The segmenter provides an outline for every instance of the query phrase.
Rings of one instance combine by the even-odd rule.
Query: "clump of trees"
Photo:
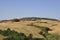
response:
[[[37,40],[39,38],[33,38],[33,36],[34,35],[30,34],[27,36],[23,33],[19,33],[13,30],[10,30],[9,28],[6,30],[2,30],[4,31],[0,30],[0,34],[1,34],[7,38],[2,39],[5,40]]]
[[[60,40],[60,35],[55,34],[51,34],[47,32],[51,29],[47,28],[44,28],[38,33],[44,37],[45,38],[33,38],[33,36],[34,35],[30,34],[27,36],[23,33],[19,33],[13,30],[10,30],[9,28],[6,30],[0,30],[0,34],[1,34],[6,37],[2,40]]]
[[[40,34],[45,38],[42,40],[60,40],[60,35],[56,34],[51,34],[47,32],[52,29],[46,28],[45,28],[38,33]]]
[[[15,19],[11,19],[10,21],[15,22],[19,22],[20,20],[16,18]]]

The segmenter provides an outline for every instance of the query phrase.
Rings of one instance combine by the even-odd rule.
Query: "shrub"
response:
[[[30,34],[27,36],[23,33],[19,33],[13,30],[10,30],[8,27],[8,29],[3,31],[1,30],[0,29],[0,34],[5,35],[3,36],[8,36],[2,40],[60,40],[60,35],[54,34],[50,34],[49,35],[48,30],[44,29],[45,30],[41,30],[39,34],[44,36],[44,38],[33,38],[33,36],[34,35]]]
[[[39,22],[42,23],[49,23],[47,22]]]
[[[47,35],[46,39],[49,40],[60,40],[60,35],[56,34],[49,34],[51,35]]]
[[[12,19],[9,21],[15,22],[19,22],[21,20],[17,19]]]

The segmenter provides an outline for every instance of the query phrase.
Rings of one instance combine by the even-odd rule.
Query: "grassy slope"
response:
[[[24,22],[24,20],[19,22],[13,22],[7,21],[9,22],[4,22],[0,23],[0,29],[2,30],[6,30],[4,29],[11,28],[9,29],[14,30],[18,32],[22,32],[26,34],[27,35],[31,33],[33,34],[33,37],[41,38],[42,36],[37,33],[41,30],[40,29],[35,27],[31,26],[31,24],[39,26],[48,27],[52,29],[53,30],[48,32],[51,33],[55,33],[60,34],[60,21],[45,20],[43,18],[42,20],[30,21],[25,20]],[[29,26],[28,27],[28,25],[29,25]],[[1,38],[0,37],[0,39],[1,39]]]
[[[2,35],[0,35],[0,40],[3,40],[4,36]]]

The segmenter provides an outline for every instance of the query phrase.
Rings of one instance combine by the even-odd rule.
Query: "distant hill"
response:
[[[33,37],[42,38],[43,36],[38,33],[42,30],[40,28],[48,27],[49,28],[53,30],[48,32],[51,33],[60,34],[60,20],[48,18],[44,18],[32,17],[26,17],[24,18],[16,19],[18,18],[7,20],[1,20],[0,23],[0,30],[6,30],[8,28],[12,29],[10,30],[15,30],[15,31],[24,33],[28,36],[30,33],[33,34]],[[35,26],[36,26],[36,27],[35,28]]]
[[[29,21],[33,20],[31,21],[39,20],[43,20],[41,19],[46,20],[56,21],[60,21],[57,19],[48,18],[44,18],[34,17],[27,17],[18,19],[17,18],[8,20],[0,20],[0,22],[5,22],[15,20],[21,21],[22,20],[28,20],[26,21],[31,20]]]

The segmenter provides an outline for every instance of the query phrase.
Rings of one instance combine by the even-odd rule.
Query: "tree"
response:
[[[28,40],[32,40],[33,35],[31,34],[29,34],[28,39]]]

